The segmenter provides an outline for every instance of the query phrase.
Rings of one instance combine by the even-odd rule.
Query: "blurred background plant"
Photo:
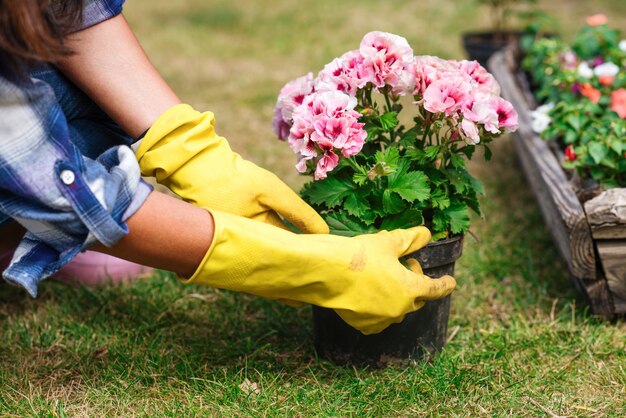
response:
[[[593,179],[603,188],[626,187],[626,39],[622,39],[620,31],[609,26],[606,15],[593,15],[588,18],[586,24],[582,25],[571,41],[559,39],[539,39],[527,50],[521,67],[530,75],[536,97],[543,103],[533,114],[535,130],[547,141],[557,141],[563,153],[563,167],[574,171],[583,179]]]
[[[475,28],[462,34],[463,45],[470,59],[477,59],[483,66],[487,66],[487,60],[496,52],[508,46],[519,48],[527,47],[537,38],[554,35],[555,23],[550,14],[541,9],[537,0],[475,0],[483,10],[488,9],[489,22],[480,29]]]
[[[538,0],[477,0],[479,4],[488,9],[491,22],[491,30],[497,33],[505,32],[515,28],[518,30],[524,28],[530,24],[530,22],[544,15],[537,8]],[[515,23],[511,27],[511,21]]]

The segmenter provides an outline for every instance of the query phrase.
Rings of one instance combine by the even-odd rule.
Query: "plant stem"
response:
[[[388,92],[389,90],[386,86],[383,91],[383,95],[385,99],[386,106],[385,113],[390,112],[391,112],[392,108],[392,107]],[[395,134],[396,136],[395,128],[392,128],[388,130],[390,137],[390,143],[393,143],[395,140]],[[384,151],[384,148],[382,142],[381,145],[381,150]]]
[[[391,102],[389,98],[388,91],[389,90],[385,88],[383,94],[384,92],[384,96],[386,104],[386,112],[390,112],[392,108]]]
[[[428,145],[432,145],[432,142],[430,136],[430,131],[431,123],[430,121],[432,113],[427,113],[426,117],[424,119],[424,124],[425,128],[424,133],[424,138]]]

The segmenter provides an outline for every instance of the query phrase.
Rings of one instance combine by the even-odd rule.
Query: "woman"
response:
[[[408,270],[397,259],[424,246],[430,239],[429,231],[422,227],[350,238],[332,236],[320,216],[274,175],[233,153],[226,140],[215,133],[213,113],[197,111],[182,103],[150,63],[121,13],[123,0],[64,1],[26,0],[1,0],[0,83],[0,220],[3,224],[1,250],[19,244],[3,277],[35,294],[39,281],[54,274],[83,250],[89,249],[137,263],[176,272],[183,281],[241,291],[298,305],[306,302],[334,309],[346,322],[366,334],[379,332],[430,300],[448,295],[456,285],[452,276],[434,280],[424,276],[415,261]],[[139,175],[152,176],[181,197],[183,201],[153,190]],[[295,234],[284,225],[283,217],[305,234]]]

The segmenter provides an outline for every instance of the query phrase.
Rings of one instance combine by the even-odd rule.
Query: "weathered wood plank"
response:
[[[519,128],[513,135],[513,142],[527,178],[539,204],[543,215],[561,255],[566,261],[571,272],[575,277],[583,279],[596,279],[596,263],[591,233],[587,222],[585,213],[563,171],[546,143],[531,130],[530,108],[523,93],[517,84],[513,71],[507,64],[506,52],[502,52],[493,56],[488,65],[490,70],[500,84],[503,97],[511,102],[518,112],[519,118]]]
[[[626,313],[626,240],[598,240],[596,244],[608,286],[613,296],[613,300],[616,313]]]
[[[616,188],[607,190],[589,201],[585,202],[584,207],[592,232],[594,239],[622,239],[626,238],[626,188]]]
[[[489,69],[501,86],[501,95],[512,103],[519,115],[519,129],[511,136],[524,173],[540,207],[542,214],[559,252],[565,261],[577,287],[588,301],[594,313],[611,319],[615,316],[613,296],[605,278],[599,271],[595,253],[595,245],[586,215],[573,187],[547,143],[532,131],[530,111],[534,108],[533,100],[519,83],[517,77],[517,67],[511,51],[505,50],[494,55],[488,62]]]

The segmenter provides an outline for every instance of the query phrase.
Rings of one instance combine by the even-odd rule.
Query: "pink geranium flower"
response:
[[[461,109],[464,119],[476,123],[483,124],[486,130],[491,133],[496,134],[500,133],[500,123],[496,105],[492,104],[493,97],[482,94],[478,94],[470,97],[463,105]]]
[[[480,143],[479,129],[475,122],[468,119],[463,119],[461,123],[461,130],[465,139],[466,143],[471,145]]]
[[[479,89],[487,93],[496,95],[500,95],[500,86],[492,75],[476,61],[461,60],[457,64],[462,73],[467,74],[476,84]]]
[[[274,131],[278,138],[282,140],[287,139],[289,129],[291,125],[292,113],[296,107],[303,103],[305,97],[314,91],[314,79],[312,73],[309,73],[304,76],[298,78],[287,83],[280,91],[275,108],[275,113],[272,123]]]
[[[451,76],[453,77],[439,79],[430,84],[424,93],[424,101],[423,105],[426,110],[433,113],[445,113],[448,117],[461,108],[462,104],[467,100],[472,88],[466,80],[459,76]]]
[[[424,139],[432,144],[434,136],[446,147],[456,147],[453,143],[463,141],[470,145],[489,142],[505,131],[509,132],[517,129],[517,114],[509,102],[499,97],[500,89],[494,78],[478,62],[447,60],[432,56],[415,56],[406,39],[393,34],[375,31],[365,35],[358,50],[349,51],[327,64],[314,79],[310,74],[290,82],[281,90],[275,110],[274,129],[280,139],[286,139],[298,158],[296,166],[298,172],[312,174],[317,180],[325,178],[336,168],[342,158],[349,158],[362,152],[365,141],[386,141],[381,149],[410,141],[411,135],[426,135]],[[399,96],[413,94],[415,101],[415,127],[407,130],[397,115],[403,108]]]
[[[498,122],[500,128],[504,128],[505,132],[511,132],[515,131],[518,127],[518,115],[512,104],[506,100],[500,97],[496,96],[492,102],[494,108],[498,116]]]
[[[612,92],[611,97],[611,102],[610,106],[611,110],[615,111],[622,119],[626,119],[626,89],[621,88]]]
[[[356,84],[358,88],[363,88],[373,77],[373,68],[364,65],[364,58],[361,54],[360,50],[353,50],[345,53],[338,58],[343,62],[343,67],[346,69],[349,76]]]
[[[435,56],[416,56],[413,65],[415,80],[415,89],[413,94],[419,96],[423,95],[426,90],[434,81],[438,80],[448,74],[456,71],[457,69],[451,61],[442,59]]]
[[[355,62],[349,62],[340,58],[336,58],[330,63],[325,66],[323,70],[319,72],[315,82],[315,91],[339,91],[354,96],[359,86],[357,78],[352,76],[356,69],[348,67],[350,64],[355,65]]]
[[[360,114],[354,110],[357,104],[356,98],[336,90],[313,93],[305,98],[302,104],[293,111],[293,121],[288,137],[291,148],[299,157],[296,167],[301,172],[306,172],[309,161],[317,161],[315,173],[316,178],[324,178],[327,172],[335,168],[338,162],[338,152],[347,157],[356,154],[362,149],[367,133],[363,128],[363,124],[358,122]]]
[[[367,69],[371,77],[369,81],[376,87],[381,88],[387,85],[393,87],[397,86],[402,78],[403,72],[409,68],[413,62],[413,51],[404,37],[388,33],[375,31],[365,35],[361,42],[359,50],[363,58],[363,64]]]
[[[314,175],[315,180],[318,180],[326,178],[328,172],[333,170],[338,164],[339,160],[339,156],[331,151],[329,151],[322,156],[318,161]]]
[[[319,144],[322,149],[343,148],[348,139],[350,133],[350,126],[351,122],[349,117],[326,117],[322,118],[318,118],[314,123],[314,130],[310,138],[315,142]]]

